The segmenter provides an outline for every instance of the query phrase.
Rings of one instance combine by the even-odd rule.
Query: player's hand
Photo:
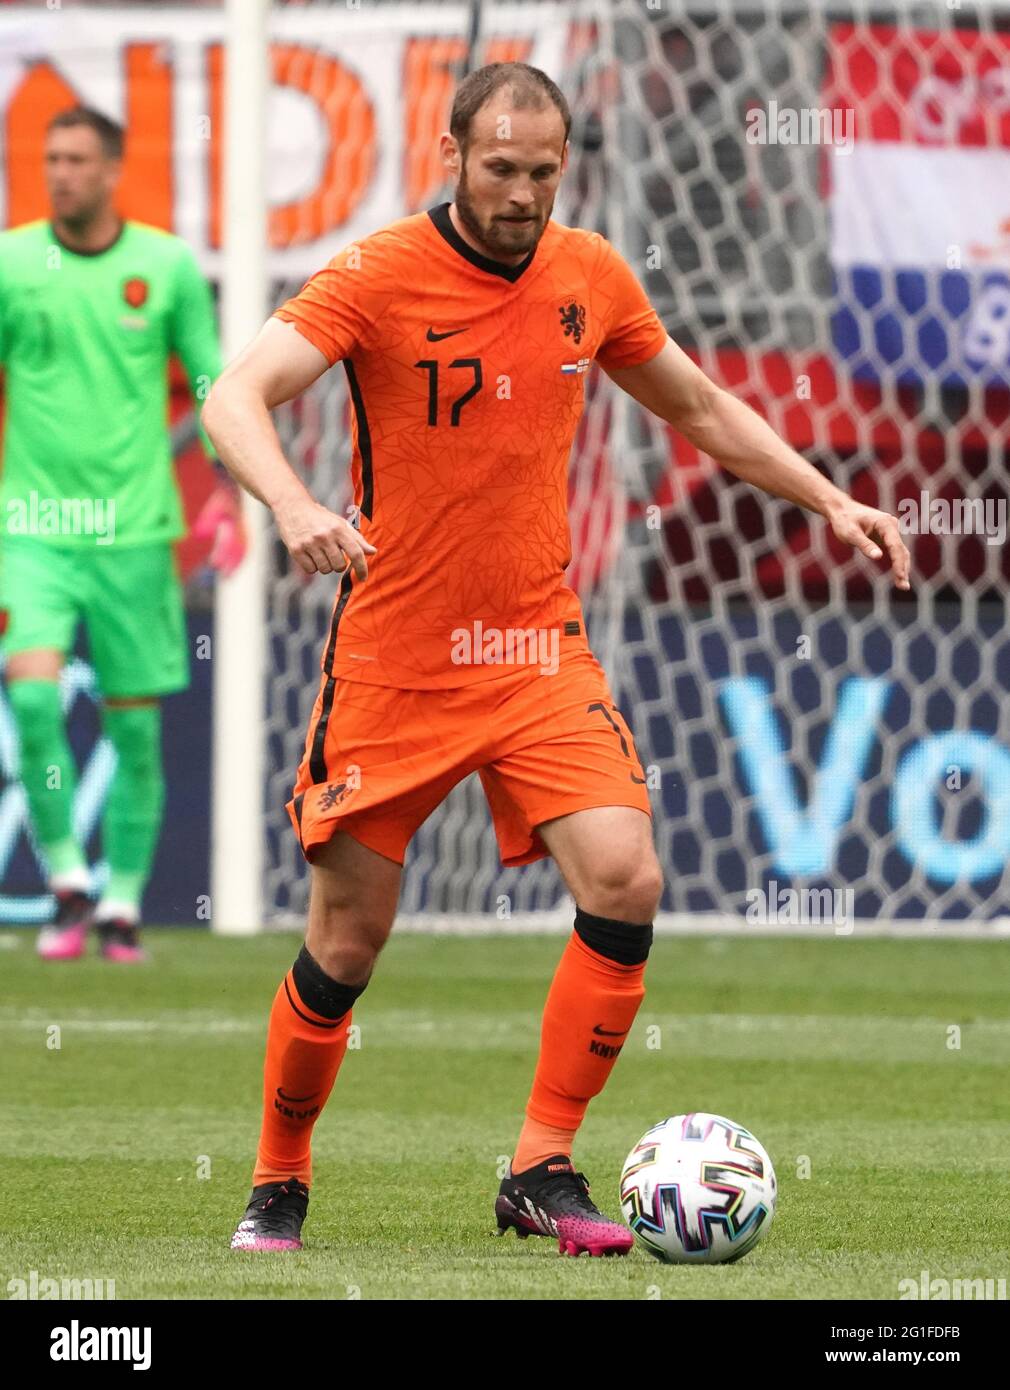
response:
[[[244,557],[247,549],[247,538],[242,514],[241,499],[237,488],[233,484],[218,487],[211,493],[199,514],[192,529],[192,536],[213,542],[208,561],[210,567],[226,578],[234,573]]]
[[[295,563],[308,574],[317,573],[325,574],[343,571],[349,562],[359,582],[367,578],[367,556],[376,553],[376,549],[346,519],[308,497],[275,509],[275,519],[282,539]]]
[[[836,536],[845,543],[853,546],[872,560],[880,560],[885,552],[889,558],[895,586],[903,590],[909,590],[910,554],[902,540],[896,518],[885,512],[848,499],[831,513],[828,519]]]

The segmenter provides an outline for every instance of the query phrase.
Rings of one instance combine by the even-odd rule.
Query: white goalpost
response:
[[[243,512],[249,540],[248,556],[232,577],[218,580],[215,599],[212,768],[211,929],[222,934],[252,934],[263,926],[264,730],[266,662],[266,607],[268,520],[264,507],[243,493]],[[270,0],[227,0],[225,95],[224,233],[227,252],[223,259],[221,310],[224,359],[231,360],[258,331],[268,312],[266,157],[268,81],[268,28]]]

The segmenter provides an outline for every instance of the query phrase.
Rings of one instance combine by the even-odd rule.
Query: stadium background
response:
[[[288,292],[346,242],[443,196],[433,151],[462,62],[522,57],[547,68],[573,103],[573,163],[556,215],[604,231],[632,262],[675,338],[855,496],[894,510],[904,497],[1006,499],[1005,437],[1010,369],[1010,84],[1005,80],[1010,30],[1003,7],[667,3],[335,4],[278,5],[273,16],[270,232],[274,299]],[[718,474],[682,441],[618,401],[597,379],[572,466],[573,570],[595,641],[654,779],[657,839],[667,875],[665,913],[741,915],[749,890],[771,884],[854,889],[857,918],[994,922],[1007,913],[1010,847],[1010,645],[1002,628],[1008,577],[1006,546],[978,536],[913,536],[913,595],[893,596],[888,577],[844,556],[804,514]],[[0,6],[1,225],[45,214],[39,154],[48,116],[76,99],[102,106],[129,127],[122,212],[185,235],[212,277],[221,273],[221,14],[215,6],[61,6]],[[265,604],[268,625],[265,919],[298,918],[306,879],[283,810],[312,698],[333,585],[293,575],[276,546]],[[404,912],[491,914],[504,897],[516,913],[558,909],[561,889],[552,865],[501,872],[477,786],[461,786],[411,846]],[[208,883],[210,664],[193,660],[194,688],[167,705],[169,791],[165,830],[146,910],[151,921],[191,923]],[[334,378],[282,413],[281,430],[291,458],[331,506],[346,502],[346,398]],[[28,921],[46,911],[13,770],[12,728],[0,710],[0,914]],[[851,147],[747,141],[747,114],[775,100],[784,108],[852,113]],[[79,812],[93,823],[107,771],[82,663],[70,672],[76,748],[89,767]],[[208,483],[181,381],[172,409],[188,516],[193,517]],[[214,631],[199,548],[183,546],[193,636]]]

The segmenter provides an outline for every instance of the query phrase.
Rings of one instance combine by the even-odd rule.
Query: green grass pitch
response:
[[[624,1156],[644,1130],[667,1115],[696,1108],[722,1112],[753,1130],[772,1154],[779,1180],[779,1208],[769,1236],[738,1265],[708,1268],[663,1266],[638,1247],[626,1260],[562,1259],[552,1240],[491,1237],[499,1159],[511,1152],[532,1077],[543,998],[563,941],[558,937],[436,938],[394,933],[355,1012],[362,1046],[348,1055],[315,1136],[315,1173],[303,1253],[291,1255],[232,1254],[227,1243],[246,1200],[259,1119],[262,1046],[270,999],[299,946],[293,934],[224,941],[198,931],[149,931],[152,965],[132,970],[98,961],[42,965],[29,932],[5,932],[0,940],[0,1031],[6,1084],[0,1102],[0,1160],[9,1196],[0,1234],[0,1283],[29,1276],[115,1279],[117,1298],[460,1298],[895,1299],[903,1278],[1000,1278],[1010,1274],[1007,1156],[1010,1044],[1007,942],[657,938],[649,963],[646,1000],[605,1092],[592,1103],[574,1155],[602,1209],[618,1216],[617,1181]]]

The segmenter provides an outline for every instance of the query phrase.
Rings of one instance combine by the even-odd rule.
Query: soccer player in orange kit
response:
[[[588,646],[578,597],[563,582],[570,553],[566,470],[591,363],[739,477],[823,515],[837,536],[876,560],[887,551],[898,587],[907,589],[909,559],[893,516],[852,501],[782,441],[756,413],[711,382],[670,339],[630,268],[601,235],[553,223],[552,205],[568,156],[569,110],[560,89],[540,70],[513,62],[479,68],[458,87],[440,153],[456,188],[453,202],[395,222],[340,253],[276,313],[213,387],[203,422],[232,476],[270,509],[291,556],[307,572],[342,573],[322,662],[322,677],[289,812],[313,876],[306,942],[273,1001],[266,1051],[263,1121],[250,1201],[231,1243],[238,1250],[299,1249],[311,1178],[310,1136],[345,1056],[352,1005],[365,988],[394,921],[404,854],[411,836],[456,783],[476,770],[488,797],[504,865],[521,865],[552,854],[577,905],[574,927],[550,985],[527,1115],[494,1207],[499,1229],[557,1237],[561,1253],[626,1253],[633,1234],[598,1211],[572,1161],[573,1143],[589,1102],[606,1083],[644,995],[643,976],[662,887],[643,772],[632,735]],[[312,498],[285,461],[269,413],[341,361],[353,405],[354,524]]]

